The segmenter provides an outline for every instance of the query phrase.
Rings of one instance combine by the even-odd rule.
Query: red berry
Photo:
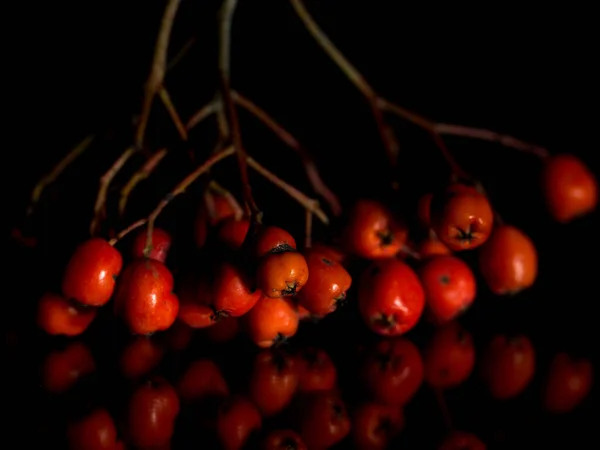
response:
[[[440,240],[445,243],[452,251],[473,249],[483,244],[491,234],[494,218],[492,207],[486,197],[471,187],[459,184],[454,184],[447,188],[443,194],[434,196],[431,203],[431,215],[432,227]]]
[[[584,400],[589,393],[591,389],[593,381],[593,370],[591,362],[587,359],[572,359],[565,353],[560,353],[556,355],[551,364],[545,387],[544,396],[544,405],[547,410],[556,413],[562,413],[571,411]]]
[[[438,450],[486,450],[486,446],[475,434],[459,431],[454,431],[446,437],[442,443],[438,448]]]
[[[366,259],[376,259],[394,256],[401,250],[407,239],[408,232],[405,226],[397,221],[389,210],[381,203],[370,200],[359,200],[355,205],[351,213],[347,227],[344,233],[344,241],[345,247],[349,252]]]
[[[116,279],[121,271],[123,263],[121,254],[104,239],[92,238],[79,245],[72,255],[66,267],[62,282],[62,293],[68,299],[74,299],[83,304],[94,306],[102,306],[109,301],[115,288]]]
[[[379,404],[372,402],[367,402],[358,406],[354,412],[352,432],[354,444],[358,450],[384,450],[390,448],[391,441],[400,433],[404,426],[404,415],[401,407],[384,405]]]
[[[161,378],[153,378],[136,389],[129,402],[128,415],[128,431],[131,442],[137,448],[151,448],[168,444],[173,436],[175,421],[180,409],[180,403],[175,389],[165,380]]]
[[[300,419],[298,427],[300,434],[306,445],[310,449],[324,449],[332,447],[343,440],[350,433],[351,427],[351,421],[344,403],[340,396],[334,391],[319,391],[309,394],[303,398],[302,406],[300,408]]]
[[[452,320],[467,309],[475,299],[476,293],[476,281],[473,272],[465,262],[455,256],[437,256],[425,262],[420,271],[421,279],[425,293],[428,308],[438,322],[446,322]]]
[[[259,231],[255,239],[255,256],[260,257],[272,252],[276,252],[278,253],[297,249],[296,242],[290,233],[281,228],[273,226],[266,226]]]
[[[538,260],[536,248],[530,238],[514,226],[503,225],[496,227],[489,241],[481,248],[479,258],[479,265],[481,273],[491,291],[498,295],[509,294],[514,294],[533,285],[537,277],[538,269]]]
[[[298,328],[299,318],[294,306],[284,298],[270,298],[263,295],[245,317],[246,321],[246,328],[251,340],[258,346],[262,348],[268,348],[295,335]]]
[[[482,361],[482,374],[492,396],[497,399],[508,399],[519,395],[528,385],[532,379],[535,371],[535,352],[530,340],[525,336],[517,336],[509,338],[504,335],[496,335],[489,345]]]
[[[252,372],[250,376],[249,391],[250,398],[265,417],[270,417],[275,415],[282,411],[291,401],[296,392],[298,384],[298,368],[294,359],[290,356],[278,351],[269,350],[265,350],[256,355]]]
[[[460,385],[470,376],[475,364],[475,349],[471,335],[457,322],[450,322],[437,330],[427,345],[424,355],[425,380],[433,387],[443,389],[451,388]]]
[[[180,380],[177,389],[182,400],[188,402],[200,400],[209,397],[225,397],[229,395],[229,388],[219,367],[211,359],[201,359],[192,363],[187,369]]]
[[[117,439],[117,431],[112,416],[104,409],[97,409],[87,416],[69,424],[67,433],[70,450],[114,450]]]
[[[49,334],[54,335],[76,336],[82,334],[90,325],[96,316],[97,310],[94,308],[80,305],[73,301],[69,301],[57,294],[47,293],[42,296],[38,305],[37,316],[37,323],[39,327]]]
[[[260,429],[262,425],[262,418],[254,403],[244,397],[232,397],[220,407],[217,420],[216,430],[221,446],[225,450],[241,450],[245,445],[252,434]]]
[[[280,297],[293,296],[303,288],[309,279],[309,270],[307,262],[305,258],[301,253],[294,251],[290,251],[282,253],[270,253],[264,256],[259,264],[257,271],[257,282],[258,286],[266,296],[275,298]]]
[[[169,251],[171,247],[172,241],[170,234],[163,230],[158,228],[154,228],[152,234],[152,244],[148,252],[144,251],[146,250],[147,238],[148,234],[146,230],[143,230],[136,235],[133,244],[132,256],[135,258],[147,257],[163,263],[165,262]]]
[[[96,369],[96,364],[92,354],[87,346],[80,342],[71,343],[65,350],[51,352],[46,358],[42,370],[42,384],[47,391],[54,393],[63,393],[73,386],[76,382],[86,375],[93,373]]]
[[[374,400],[379,403],[397,406],[403,406],[409,402],[422,384],[424,373],[423,361],[417,347],[410,340],[403,338],[395,338],[379,341],[367,355],[362,367],[362,375],[367,389],[371,394]]]
[[[304,347],[301,351],[297,358],[299,377],[299,391],[304,392],[320,391],[322,390],[327,391],[335,388],[337,381],[337,370],[330,357],[324,350],[310,347]]]
[[[261,450],[307,450],[306,446],[299,435],[294,431],[290,429],[284,429],[282,430],[276,430],[272,431],[263,439],[262,443]]]
[[[129,264],[125,269],[115,296],[115,311],[122,316],[131,331],[136,334],[149,334],[168,329],[174,322],[177,317],[179,306],[179,300],[173,292],[173,276],[165,265],[155,260],[149,259],[138,259]]]
[[[425,303],[425,295],[421,282],[413,270],[404,262],[394,259],[376,261],[366,270],[361,278],[358,295],[359,308],[362,316],[368,326],[379,335],[396,336],[407,332],[416,325],[422,314]]]
[[[596,208],[598,200],[598,188],[597,181],[594,175],[582,161],[573,155],[567,154],[560,154],[547,159],[542,175],[542,184],[547,206],[551,214],[556,221],[563,223],[570,222],[578,217],[589,213]]]
[[[218,317],[238,317],[247,313],[257,302],[262,294],[260,290],[251,290],[250,281],[245,273],[238,267],[228,263],[225,263],[220,266],[215,278],[212,291],[213,303],[213,307]]]
[[[309,274],[309,278],[302,290],[298,294],[298,303],[312,314],[323,316],[336,310],[338,306],[344,303],[346,299],[347,292],[351,285],[352,281],[351,277],[346,269],[340,264],[328,258],[326,254],[311,249],[305,253]]]

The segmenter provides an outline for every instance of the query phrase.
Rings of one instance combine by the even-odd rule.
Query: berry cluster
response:
[[[101,178],[90,229],[92,237],[81,243],[70,256],[57,292],[48,290],[37,303],[37,327],[47,335],[81,339],[47,355],[42,370],[43,388],[54,396],[71,395],[91,375],[102,369],[83,339],[99,316],[108,314],[116,330],[126,330],[130,340],[119,353],[116,367],[131,389],[119,412],[98,404],[69,422],[66,438],[71,449],[165,449],[191,446],[177,436],[197,436],[197,446],[212,442],[208,448],[323,449],[350,443],[361,450],[393,448],[405,428],[405,410],[425,385],[435,394],[448,430],[438,449],[486,449],[482,436],[454,428],[443,395],[465,384],[479,365],[479,379],[495,401],[518,398],[530,385],[538,367],[534,345],[526,334],[497,333],[480,353],[470,332],[459,321],[477,299],[479,275],[489,291],[498,296],[512,296],[534,285],[538,275],[538,253],[533,241],[522,230],[500,218],[482,184],[457,165],[442,140],[445,134],[492,141],[539,156],[543,166],[541,187],[551,218],[565,226],[596,209],[598,199],[596,178],[580,159],[570,154],[551,155],[544,149],[489,131],[433,122],[383,99],[332,44],[298,0],[290,2],[307,29],[369,101],[392,167],[396,168],[398,145],[383,113],[393,113],[428,131],[451,167],[452,175],[443,188],[420,197],[417,207],[400,217],[390,200],[358,198],[344,214],[337,196],[324,184],[309,153],[262,109],[231,88],[229,80],[229,33],[236,0],[224,0],[219,66],[222,85],[214,100],[183,124],[164,84],[169,35],[180,1],[168,0],[133,144],[125,151]],[[118,172],[133,155],[146,150],[145,133],[154,96],[159,96],[184,142],[190,130],[213,113],[219,121],[219,141],[215,151],[167,194],[150,214],[117,233],[106,210],[109,187]],[[327,214],[316,201],[265,168],[247,153],[242,143],[236,107],[249,110],[301,156],[312,190],[328,205]],[[569,413],[585,400],[592,386],[593,371],[590,360],[557,352],[549,369],[539,403],[550,413]],[[357,312],[350,329],[365,329],[373,340],[350,349],[353,366],[342,368],[325,346],[295,342],[304,328],[323,327],[343,309]],[[248,166],[298,202],[306,212],[304,242],[256,206],[249,183]],[[154,225],[166,206],[202,176],[204,184],[193,225],[193,240],[180,239],[175,230]],[[208,170],[227,157],[236,155],[243,192],[243,203],[218,183]],[[162,149],[149,154],[144,164],[121,189],[118,210],[123,214],[131,191],[160,164],[168,150]],[[245,373],[241,365],[228,374],[223,361],[194,354],[190,361],[185,359],[198,339],[204,349],[216,349],[223,358],[237,361],[245,351],[253,358]],[[30,206],[39,201],[43,188],[92,143],[89,137],[70,153],[35,189]],[[328,214],[343,219],[340,229],[331,226],[330,239],[312,239],[314,217],[329,226]],[[421,347],[409,333],[422,323],[432,331]],[[175,261],[174,248],[194,247],[192,261]],[[476,253],[476,267],[461,256]],[[13,235],[29,245],[36,244],[16,231]],[[420,230],[410,227],[412,217],[418,218]]]

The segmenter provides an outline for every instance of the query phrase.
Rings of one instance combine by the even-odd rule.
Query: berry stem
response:
[[[231,155],[236,151],[231,146],[218,153],[213,154],[212,156],[180,182],[177,185],[170,193],[165,196],[147,218],[140,219],[117,234],[117,236],[109,241],[110,245],[114,245],[120,240],[132,231],[146,224],[148,227],[148,238],[146,247],[151,248],[154,223],[164,208],[178,195],[184,193],[188,186],[192,184],[196,179],[209,170],[212,166]]]
[[[440,150],[444,158],[451,169],[452,173],[455,178],[462,179],[467,181],[476,182],[476,180],[469,174],[458,164],[449,150],[446,145],[442,137],[438,134],[434,132],[432,135],[434,141]]]
[[[233,146],[231,146],[212,156],[180,182],[177,185],[170,193],[161,200],[157,206],[148,217],[147,222],[148,233],[146,247],[149,250],[152,246],[152,235],[155,221],[165,207],[178,195],[182,194],[194,181],[211,168],[214,164],[233,154],[235,150]]]
[[[33,213],[35,207],[39,201],[45,188],[56,180],[76,158],[80,156],[91,144],[95,137],[94,134],[86,137],[80,142],[60,160],[58,164],[48,173],[40,179],[33,189],[28,209],[26,214],[29,216]]]
[[[427,131],[432,135],[455,174],[464,177],[465,173],[452,157],[444,145],[440,146],[439,136],[444,135],[451,135],[496,142],[504,146],[535,155],[543,159],[548,157],[548,151],[543,147],[525,142],[510,136],[497,133],[489,130],[450,124],[438,123],[387,100],[381,97],[358,70],[346,58],[317,24],[305,7],[302,0],[290,0],[297,14],[309,32],[326,53],[356,87],[368,101],[371,106],[381,137],[384,142],[391,162],[395,165],[398,152],[398,146],[394,136],[383,117],[383,112],[390,112]]]
[[[171,32],[176,14],[178,10],[181,0],[168,0],[161,22],[157,38],[150,72],[144,87],[144,95],[141,110],[135,133],[135,145],[121,154],[100,180],[100,186],[94,208],[94,216],[90,228],[91,235],[95,234],[100,222],[104,218],[106,198],[109,186],[116,175],[135,153],[143,148],[145,134],[154,97],[158,93],[181,135],[181,129],[185,130],[183,136],[187,141],[187,134],[184,127],[166,90],[163,86],[164,77],[167,70],[167,56]]]
[[[105,215],[105,207],[108,188],[110,184],[116,175],[133,155],[137,152],[137,147],[129,147],[119,156],[108,170],[100,179],[100,185],[94,207],[94,215],[90,227],[90,234],[95,235],[101,221]]]
[[[467,127],[460,125],[437,123],[435,126],[435,132],[441,135],[449,135],[484,140],[497,143],[505,147],[512,148],[523,152],[532,154],[542,159],[549,158],[549,153],[547,149],[538,145],[525,142],[508,135],[501,134],[490,130]]]
[[[113,238],[109,240],[109,245],[113,246],[124,237],[132,231],[146,224],[148,219],[144,218],[135,222],[120,232]]]
[[[219,63],[219,69],[221,85],[222,105],[227,114],[230,136],[237,155],[238,163],[243,190],[244,201],[250,209],[252,219],[255,224],[260,222],[261,213],[254,201],[248,175],[246,153],[242,143],[236,107],[231,97],[230,74],[231,46],[231,36],[232,20],[237,4],[237,0],[224,0],[223,6],[221,11],[220,34]]]
[[[187,141],[188,137],[186,128],[181,119],[174,105],[168,92],[164,86],[160,86],[158,93],[166,109],[172,120],[175,125],[180,137],[183,141]]]
[[[247,156],[247,161],[248,165],[272,183],[281,189],[293,198],[307,210],[311,212],[320,219],[322,223],[326,224],[330,223],[326,215],[319,207],[318,201],[310,198],[300,191],[275,175],[264,167],[251,157]]]
[[[235,91],[232,91],[232,97],[233,101],[253,115],[266,126],[275,134],[287,145],[299,154],[303,164],[312,189],[327,202],[334,216],[339,216],[343,210],[337,197],[323,181],[316,165],[310,153],[301,145],[297,139],[267,113],[261,108],[247,98]]]
[[[155,170],[158,165],[167,154],[169,150],[163,148],[152,155],[140,169],[133,175],[122,189],[121,188],[119,203],[119,212],[121,215],[124,213],[129,196],[132,191],[138,184],[149,176]]]
[[[217,182],[215,180],[211,180],[208,187],[212,191],[224,197],[234,212],[234,216],[235,220],[240,220],[244,215],[244,211],[236,199],[231,192],[223,187]]]
[[[188,40],[175,56],[168,63],[166,70],[167,72],[173,69],[183,58],[195,43],[197,38],[193,37]]]
[[[211,115],[216,113],[219,108],[219,102],[215,99],[205,105],[196,112],[188,121],[185,128],[189,131]]]
[[[312,230],[313,218],[314,214],[311,211],[307,210],[305,212],[306,216],[305,221],[305,249],[309,249],[311,247],[312,243]]]
[[[290,0],[293,7],[308,31],[327,54],[337,65],[362,94],[367,100],[371,108],[381,138],[386,150],[388,157],[393,168],[396,166],[399,152],[399,145],[395,136],[392,130],[385,121],[380,107],[378,103],[379,98],[376,92],[361,73],[357,70],[335,45],[317,24],[306,8],[302,0]]]
[[[175,17],[179,7],[181,0],[168,0],[162,19],[156,43],[150,72],[144,88],[144,94],[141,112],[135,134],[135,146],[139,149],[143,148],[145,134],[152,105],[155,95],[161,90],[166,71],[167,63],[167,55],[171,33]],[[170,108],[165,104],[168,110]]]

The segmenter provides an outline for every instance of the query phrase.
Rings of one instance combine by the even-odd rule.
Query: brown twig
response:
[[[214,180],[211,180],[208,187],[211,191],[225,198],[228,203],[231,207],[234,212],[234,216],[235,220],[240,220],[244,215],[244,211],[236,199],[231,192],[223,187],[218,183]]]
[[[347,59],[320,28],[306,9],[302,0],[290,0],[297,14],[309,32],[321,47],[369,102],[373,111],[380,133],[388,151],[391,160],[395,160],[394,143],[389,141],[387,135],[390,131],[383,117],[382,112],[390,112],[429,132],[436,142],[456,175],[465,177],[466,173],[456,163],[439,137],[441,135],[451,135],[496,142],[506,147],[533,154],[543,159],[547,157],[549,153],[546,149],[537,145],[527,143],[510,136],[501,134],[488,130],[457,125],[438,123],[387,100],[379,95],[363,76]]]
[[[178,10],[181,0],[168,0],[162,19],[156,43],[150,72],[144,88],[144,95],[141,112],[135,135],[135,146],[139,149],[143,148],[145,134],[152,105],[155,96],[162,86],[166,72],[167,62],[167,56],[171,32],[176,14]]]
[[[213,100],[198,110],[188,121],[185,127],[187,131],[189,131],[211,115],[217,112],[219,108],[219,101]]]
[[[128,148],[113,164],[100,180],[100,187],[94,207],[94,216],[90,228],[91,234],[95,233],[100,221],[104,218],[106,198],[109,186],[116,175],[135,152],[142,149],[151,108],[155,95],[161,91],[165,91],[161,97],[172,118],[179,118],[166,90],[162,85],[167,68],[167,57],[170,37],[175,17],[181,0],[168,0],[162,19],[156,43],[149,75],[144,87],[144,94],[141,111],[135,134],[135,147]],[[180,125],[173,119],[179,131]]]
[[[305,208],[306,210],[310,211],[321,220],[324,224],[328,224],[329,220],[325,213],[320,209],[318,201],[310,198],[300,191],[275,175],[264,167],[251,157],[247,156],[247,164],[257,172],[289,195]]]
[[[305,212],[305,249],[307,249],[311,248],[312,244],[312,232],[313,218],[314,214],[311,211],[307,210]]]
[[[243,190],[244,201],[250,209],[252,219],[255,224],[260,223],[261,217],[261,213],[256,204],[253,197],[248,175],[246,153],[242,143],[236,107],[231,97],[230,72],[231,36],[232,19],[237,5],[237,0],[224,0],[223,6],[221,11],[220,34],[219,67],[222,100],[223,106],[227,112],[229,129],[234,147],[236,151]]]
[[[207,172],[212,166],[236,152],[232,146],[212,155],[212,156],[180,182],[176,186],[172,191],[165,196],[147,218],[140,219],[117,234],[117,236],[109,241],[111,245],[115,245],[118,241],[134,230],[144,225],[148,224],[148,238],[146,250],[151,248],[154,223],[164,208],[178,195],[184,193],[187,188],[203,174]]]
[[[164,86],[160,86],[158,93],[168,113],[176,127],[177,130],[180,137],[183,141],[187,141],[188,137],[186,128],[181,119],[174,105],[168,92]]]
[[[399,151],[399,145],[395,134],[385,121],[381,109],[378,104],[379,96],[365,78],[350,62],[333,43],[318,25],[306,8],[301,0],[290,0],[297,14],[309,32],[321,47],[336,64],[363,95],[370,105],[380,136],[385,148],[392,167],[396,167]]]
[[[523,152],[530,153],[542,159],[549,157],[549,153],[547,149],[538,145],[525,142],[508,135],[501,134],[490,130],[482,129],[450,124],[438,123],[434,126],[436,133],[463,137],[484,140],[497,143],[503,146],[515,149]]]
[[[91,144],[95,137],[93,134],[85,138],[66,155],[63,158],[49,173],[42,177],[33,189],[29,205],[26,213],[28,216],[32,214],[34,209],[38,202],[45,188],[56,180],[72,162],[84,152]]]
[[[135,222],[120,232],[113,238],[109,240],[109,245],[113,246],[124,237],[132,231],[139,228],[147,223],[147,218],[143,218]]]
[[[94,215],[90,227],[90,233],[94,236],[101,221],[105,216],[106,210],[106,199],[109,186],[116,175],[133,155],[136,153],[137,149],[134,147],[129,147],[119,156],[104,175],[100,178],[100,185],[94,207]]]
[[[193,37],[188,40],[175,56],[169,62],[166,68],[167,72],[171,70],[180,62],[190,49],[196,42],[196,38]]]
[[[136,172],[134,174],[127,183],[121,190],[119,204],[119,213],[123,214],[131,191],[143,180],[147,178],[156,168],[162,159],[166,156],[168,152],[166,148],[163,148],[152,155],[140,169]]]
[[[231,91],[233,101],[253,115],[265,125],[287,145],[299,154],[303,164],[312,189],[327,202],[334,216],[339,216],[343,210],[337,197],[323,181],[316,165],[309,152],[300,144],[298,140],[261,108],[247,98],[235,91]]]
[[[236,150],[231,146],[212,156],[180,182],[177,185],[157,206],[147,218],[148,235],[146,247],[146,251],[152,248],[152,235],[155,221],[165,207],[178,195],[184,193],[189,186],[203,174],[207,172],[211,167],[225,158],[233,154]]]

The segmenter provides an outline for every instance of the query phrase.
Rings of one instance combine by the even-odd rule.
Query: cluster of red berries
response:
[[[338,371],[330,355],[322,348],[304,347],[292,352],[276,349],[261,350],[254,358],[244,391],[235,391],[218,364],[209,358],[194,359],[176,380],[170,381],[153,373],[168,349],[182,351],[189,343],[189,335],[182,327],[165,342],[155,337],[136,336],[122,351],[119,366],[122,374],[135,382],[121,424],[104,408],[97,408],[69,423],[67,437],[71,449],[125,449],[125,442],[135,448],[167,449],[174,436],[176,422],[189,411],[193,411],[195,432],[205,442],[209,433],[223,449],[259,448],[270,450],[328,448],[348,438],[359,449],[386,449],[404,429],[404,409],[424,383],[439,392],[459,386],[469,378],[475,368],[476,354],[472,336],[458,322],[452,321],[437,328],[422,352],[409,340],[403,337],[384,338],[368,346],[357,349],[356,389],[362,392],[357,402],[347,403],[338,384]],[[519,395],[530,383],[535,369],[534,349],[527,337],[498,335],[489,344],[480,364],[480,374],[493,397],[505,400]],[[592,382],[592,368],[589,360],[574,360],[562,352],[555,356],[549,369],[541,396],[544,407],[554,413],[569,412],[588,395]],[[86,345],[76,341],[61,351],[56,351],[47,355],[43,368],[43,386],[53,394],[64,394],[97,369],[94,357]],[[455,430],[446,436],[439,449],[486,449],[485,445],[475,434]],[[262,429],[264,422],[278,416],[287,425]]]
[[[113,299],[114,310],[136,337],[121,353],[120,368],[125,378],[150,381],[140,383],[131,398],[123,435],[134,448],[168,448],[181,407],[212,399],[201,425],[213,431],[223,449],[242,449],[260,429],[264,418],[289,414],[290,428],[271,430],[261,434],[263,449],[328,448],[350,436],[358,449],[385,449],[404,427],[403,410],[424,382],[440,392],[466,382],[477,363],[472,336],[455,320],[469,308],[477,294],[475,273],[455,252],[479,248],[479,270],[491,291],[499,295],[515,293],[532,286],[537,276],[537,253],[533,242],[519,228],[499,222],[486,195],[472,186],[455,182],[442,191],[422,197],[417,214],[430,235],[411,251],[408,227],[381,202],[361,199],[352,208],[338,244],[316,244],[299,252],[294,236],[277,226],[253,226],[249,218],[239,216],[224,196],[212,195],[210,208],[203,202],[195,221],[196,246],[205,246],[212,231],[222,246],[245,258],[219,261],[209,272],[191,272],[176,283],[166,263],[172,236],[158,227],[152,230],[150,248],[146,229],[134,238],[130,261],[125,266],[120,251],[103,238],[91,238],[77,247],[64,271],[61,294],[47,293],[38,304],[38,325],[50,335],[80,336],[95,318],[98,309]],[[277,345],[295,335],[302,320],[323,318],[345,303],[353,283],[349,270],[352,257],[372,261],[360,275],[356,290],[357,306],[365,324],[382,338],[358,353],[358,384],[365,393],[364,400],[348,408],[337,384],[337,368],[325,350],[308,347],[290,354]],[[256,357],[247,392],[232,392],[218,365],[210,359],[195,360],[176,383],[152,374],[168,349],[179,351],[188,346],[193,329],[201,329],[212,343],[230,341],[241,331],[262,350]],[[492,397],[502,400],[517,397],[530,383],[536,369],[535,349],[527,336],[495,335],[480,360],[481,376]],[[591,211],[597,204],[597,184],[590,172],[572,155],[549,158],[544,173],[544,191],[551,215],[563,224]],[[587,396],[592,384],[592,366],[588,360],[575,360],[563,353],[556,355],[548,373],[542,400],[548,411],[569,412]],[[48,356],[44,368],[44,386],[57,394],[69,390],[80,377],[95,371],[95,360],[85,345],[78,342]],[[102,408],[70,425],[68,436],[72,448],[125,448],[111,415]],[[404,335],[424,317],[437,327],[422,354]],[[485,449],[484,443],[472,433],[453,431],[439,449]],[[411,255],[419,259],[416,270],[404,259]],[[168,348],[160,343],[161,336],[168,337]]]
[[[531,239],[515,226],[494,223],[494,211],[485,195],[469,185],[454,182],[442,192],[424,196],[420,201],[418,214],[423,224],[431,230],[429,238],[420,243],[418,253],[423,260],[418,274],[398,257],[408,245],[408,228],[381,203],[370,200],[359,200],[350,214],[339,248],[321,243],[300,252],[293,236],[279,227],[265,225],[249,236],[250,219],[236,217],[233,209],[223,196],[214,196],[211,214],[201,207],[196,223],[196,244],[201,247],[206,243],[208,226],[217,227],[219,240],[228,247],[246,252],[251,259],[247,267],[224,261],[210,274],[195,274],[174,292],[174,278],[165,263],[171,244],[171,236],[161,228],[152,230],[152,247],[146,248],[147,234],[143,230],[134,241],[131,262],[124,268],[121,253],[105,239],[93,238],[78,246],[67,265],[62,282],[62,295],[46,294],[39,305],[39,325],[50,334],[78,335],[85,331],[95,317],[97,307],[105,305],[114,296],[114,312],[123,318],[133,334],[148,334],[168,329],[177,318],[193,328],[210,327],[223,319],[244,317],[249,336],[259,347],[268,347],[295,334],[301,317],[324,317],[344,302],[353,280],[344,265],[347,255],[372,260],[372,265],[362,274],[358,288],[358,307],[367,325],[378,334],[393,336],[403,334],[415,326],[425,310],[431,320],[442,323],[454,319],[470,306],[476,295],[475,277],[470,267],[451,252],[480,248],[479,268],[491,291],[499,295],[518,292],[533,285],[537,275],[537,252]],[[592,210],[597,202],[596,180],[579,161],[570,156],[557,156],[548,161],[544,175],[544,185],[550,211],[557,220],[566,222]]]

